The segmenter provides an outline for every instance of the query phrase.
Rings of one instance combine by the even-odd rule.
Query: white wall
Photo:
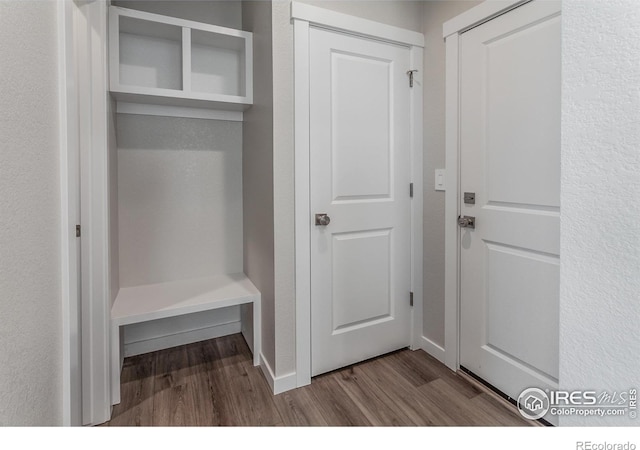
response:
[[[48,1],[1,1],[0,6],[0,86],[0,205],[0,425],[59,425],[62,421],[62,371],[60,253],[60,218],[58,124],[58,105],[56,3]]]
[[[295,372],[295,284],[294,167],[293,126],[293,27],[290,21],[290,3],[286,1],[274,1],[272,12],[273,38],[273,90],[274,101],[273,110],[274,163],[274,216],[278,222],[274,232],[275,294],[275,355],[276,359],[275,376],[281,376]]]
[[[621,391],[640,386],[640,333],[637,328],[640,314],[640,127],[640,3],[634,0],[589,1],[581,0],[564,0],[562,17],[563,37],[562,150],[561,199],[562,207],[561,234],[560,359],[560,387],[566,389]],[[638,420],[616,417],[590,418],[561,417],[561,425],[638,425]]]
[[[275,314],[274,291],[274,238],[273,177],[273,78],[272,51],[272,6],[270,1],[243,2],[242,11],[243,29],[253,32],[254,58],[254,105],[244,113],[243,132],[243,147],[244,265],[245,272],[261,293],[262,309],[262,352],[265,360],[271,367],[275,367]]]
[[[118,193],[120,286],[125,287],[242,271],[242,124],[238,122],[139,115],[119,114],[117,119],[118,161]]]
[[[445,168],[445,44],[442,34],[443,23],[480,3],[479,1],[426,1],[424,5],[424,13],[423,26],[425,38],[423,83],[424,89],[424,158],[423,166],[424,206],[423,210],[424,220],[423,262],[424,278],[424,322],[423,335],[438,345],[444,348],[444,330],[445,230],[444,226],[445,212],[445,192],[435,191],[434,169]]]

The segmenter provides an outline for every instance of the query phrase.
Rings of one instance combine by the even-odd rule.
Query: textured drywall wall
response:
[[[562,150],[561,203],[560,383],[562,389],[621,391],[640,386],[640,333],[637,328],[640,315],[640,180],[640,60],[640,4],[634,0],[589,1],[581,0],[564,0],[562,16],[563,37]],[[638,418],[562,416],[560,425],[639,425]]]
[[[271,1],[252,1],[243,3],[242,11],[243,29],[253,32],[254,58],[254,105],[244,113],[243,132],[243,171],[244,271],[261,293],[262,305],[262,352],[269,365],[274,369],[275,363],[275,315],[274,292],[274,219],[273,196],[273,86]]]
[[[0,6],[0,86],[0,229],[0,425],[59,425],[62,421],[62,371],[60,255],[60,205],[58,129],[58,105],[56,3],[48,1],[1,1]]]
[[[434,169],[445,168],[445,63],[446,56],[445,43],[441,33],[443,23],[480,3],[479,1],[426,1],[424,5],[424,32],[425,38],[423,83],[424,87],[424,158],[423,162],[424,210],[423,268],[424,272],[424,322],[423,335],[438,345],[444,348],[444,326],[445,234],[444,222],[445,214],[445,191],[435,191]]]
[[[120,286],[124,287],[242,271],[242,124],[238,122],[137,115],[119,114],[117,118],[118,170],[119,257]]]
[[[423,23],[423,17],[422,8],[426,1],[397,0],[386,1],[382,0],[368,1],[312,0],[300,0],[300,2],[346,14],[419,32],[422,32]]]
[[[185,19],[227,27],[240,29],[242,24],[241,2],[239,0],[227,1],[181,0],[121,0],[111,2],[117,6]]]
[[[294,201],[293,90],[293,27],[290,21],[290,2],[276,1],[272,3],[273,45],[273,87],[274,97],[273,114],[274,160],[273,164],[274,176],[274,215],[277,221],[274,232],[275,290],[276,366],[276,377],[295,371],[295,248]]]

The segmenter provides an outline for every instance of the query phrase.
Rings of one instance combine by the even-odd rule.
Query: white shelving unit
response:
[[[123,113],[242,121],[242,112],[252,104],[253,76],[252,33],[238,30],[140,11],[111,6],[109,16],[110,90],[117,102],[117,112]],[[259,364],[261,333],[261,294],[245,274],[236,273],[121,288],[111,309],[111,371],[112,403],[120,403],[120,377],[124,353],[124,326],[240,305],[252,305],[252,323],[242,323],[242,331],[252,347],[255,365]]]
[[[234,120],[242,120],[242,112],[253,103],[252,33],[244,31],[140,11],[110,6],[109,36],[110,58],[110,89],[118,103],[118,112],[171,116]]]

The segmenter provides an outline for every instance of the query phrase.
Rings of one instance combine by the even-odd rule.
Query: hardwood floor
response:
[[[531,422],[525,420],[513,408],[454,373],[423,351],[402,350],[314,378],[311,385],[274,396],[258,367],[253,367],[251,353],[240,334],[169,349],[125,359],[121,380],[122,402],[114,407],[112,419],[107,426],[215,426],[219,425],[244,426],[532,426]]]

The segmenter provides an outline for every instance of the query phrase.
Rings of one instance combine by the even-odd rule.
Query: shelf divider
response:
[[[187,27],[182,27],[182,50],[183,90],[186,93],[192,93],[191,76],[191,68],[192,64],[191,57],[192,54],[191,49],[191,29]]]

